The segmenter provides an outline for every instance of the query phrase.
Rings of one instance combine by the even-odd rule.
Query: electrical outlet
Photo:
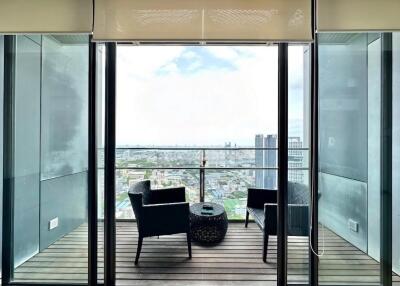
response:
[[[51,230],[57,227],[58,227],[59,222],[58,217],[56,217],[49,221],[49,230]]]
[[[349,219],[348,222],[348,227],[351,231],[356,232],[358,232],[359,225],[358,222],[355,221],[351,219]]]

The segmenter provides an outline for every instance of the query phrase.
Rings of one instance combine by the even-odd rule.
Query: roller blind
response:
[[[282,40],[305,41],[311,40],[311,0],[306,0],[96,0],[95,11],[94,40],[101,40],[134,41],[139,40],[267,40],[278,41]]]
[[[318,21],[317,26],[319,31],[363,31],[374,30],[378,31],[393,30],[400,30],[400,0],[318,0]]]
[[[0,0],[0,33],[92,33],[92,20],[93,15],[92,0]]]

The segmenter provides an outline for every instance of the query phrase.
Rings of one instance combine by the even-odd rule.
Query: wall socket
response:
[[[49,221],[49,230],[51,230],[57,227],[58,227],[59,221],[58,217],[56,217]]]
[[[358,232],[359,226],[358,222],[355,221],[351,219],[349,219],[348,222],[348,227],[351,231],[356,232]]]

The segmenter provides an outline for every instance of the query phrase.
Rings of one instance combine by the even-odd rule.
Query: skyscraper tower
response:
[[[288,156],[288,167],[290,168],[288,172],[288,179],[290,182],[305,183],[304,178],[305,180],[305,175],[303,171],[294,169],[292,168],[299,168],[303,167],[304,161],[304,155],[303,150],[299,149],[303,147],[303,142],[302,142],[300,137],[289,137],[288,145],[289,149]]]
[[[264,182],[264,170],[256,170],[255,173],[255,187],[258,188],[263,188]],[[264,150],[260,149],[262,150],[255,150],[255,167],[258,168],[262,168],[263,164],[264,158],[263,159]],[[255,148],[263,148],[264,141],[264,137],[263,134],[258,134],[256,135],[255,136]]]
[[[264,188],[272,189],[276,189],[277,187],[277,170],[264,170]],[[277,150],[264,150],[264,167],[277,167]],[[267,148],[277,148],[277,135],[267,135],[264,139],[264,147]]]

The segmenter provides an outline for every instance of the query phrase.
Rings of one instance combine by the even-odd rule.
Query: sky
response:
[[[219,146],[227,142],[241,146],[254,146],[255,134],[277,134],[278,72],[278,46],[135,46],[127,45],[117,47],[117,145],[188,146]],[[296,46],[289,49],[289,109],[290,115],[289,136],[302,136],[301,124],[303,116],[303,47]]]

